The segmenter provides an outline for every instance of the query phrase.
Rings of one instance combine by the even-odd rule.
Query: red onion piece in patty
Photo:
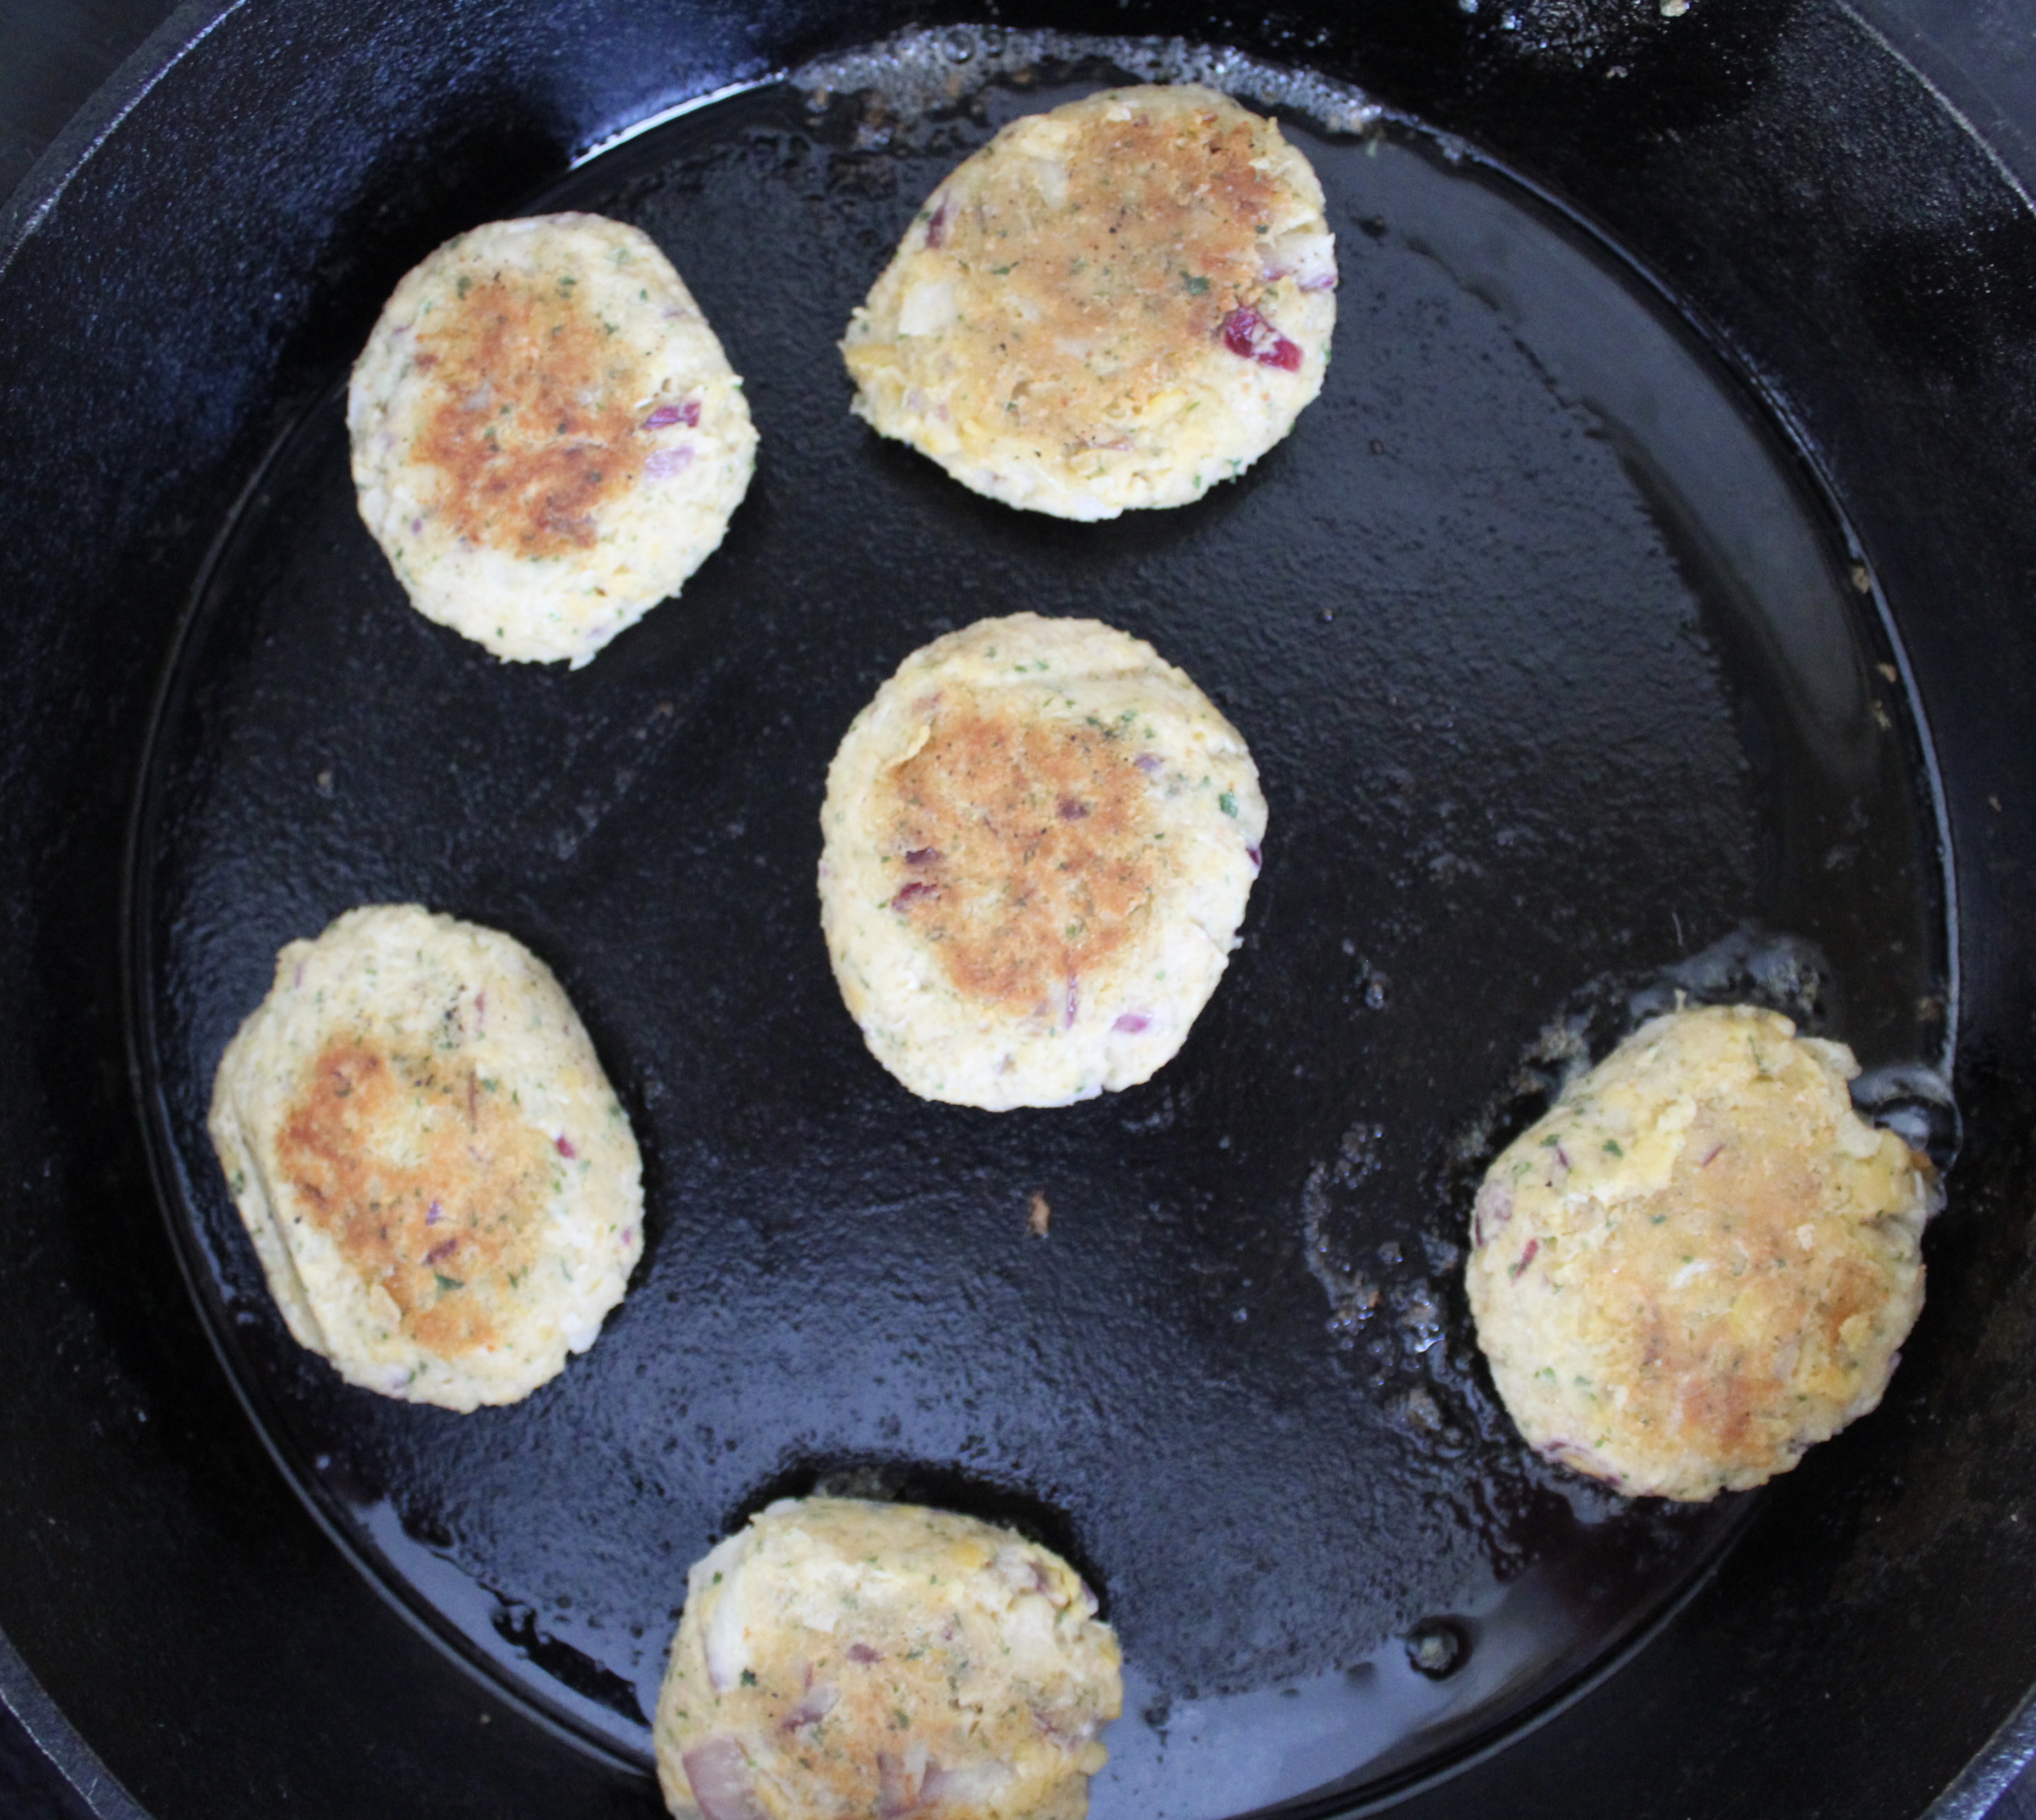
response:
[[[1008,1544],[999,1549],[994,1564],[999,1577],[1016,1592],[1051,1595],[1051,1583],[1038,1560],[1024,1548]]]
[[[435,1198],[429,1203],[425,1223],[428,1227],[439,1223],[444,1217],[443,1211],[440,1202]]]
[[[867,1644],[858,1642],[850,1645],[846,1652],[849,1660],[865,1664],[874,1663],[881,1660],[880,1653]]]
[[[926,244],[929,250],[939,250],[944,243],[948,214],[947,203],[944,198],[937,202],[927,222],[926,228]]]
[[[685,1777],[704,1820],[771,1820],[757,1798],[752,1775],[740,1744],[733,1738],[719,1735],[682,1754],[681,1762]]]
[[[909,865],[918,866],[930,865],[937,863],[942,857],[938,849],[926,847],[907,851],[903,856],[904,863]]]
[[[828,1683],[809,1689],[797,1705],[781,1722],[782,1729],[790,1731],[817,1722],[830,1713],[842,1698],[839,1689]]]
[[[1133,761],[1135,766],[1148,776],[1154,775],[1163,768],[1163,761],[1158,754],[1145,752],[1138,755]]]
[[[1472,1243],[1480,1247],[1487,1243],[1512,1218],[1514,1199],[1510,1189],[1502,1183],[1487,1182],[1480,1187],[1473,1206]]]
[[[649,414],[640,426],[644,431],[654,431],[679,425],[690,428],[697,426],[700,413],[699,401],[696,399],[688,399],[679,404],[660,405]]]
[[[1234,354],[1282,371],[1297,371],[1303,363],[1299,347],[1267,324],[1256,311],[1245,307],[1231,311],[1222,324],[1221,336],[1225,348]]]
[[[1075,1717],[1063,1711],[1034,1708],[1032,1716],[1039,1730],[1062,1750],[1071,1754],[1080,1748],[1094,1735],[1094,1722]]]
[[[1068,797],[1061,799],[1058,806],[1058,812],[1060,819],[1069,821],[1086,819],[1092,812],[1088,806],[1074,798]]]
[[[1261,243],[1261,270],[1269,281],[1292,277],[1299,290],[1313,292],[1335,288],[1337,281],[1332,236],[1322,231],[1299,230],[1280,236],[1269,243]]]
[[[1623,1475],[1612,1468],[1605,1460],[1589,1446],[1564,1438],[1556,1438],[1543,1444],[1539,1450],[1546,1456],[1617,1487],[1623,1483]]]
[[[982,1760],[955,1769],[929,1762],[921,1786],[920,1798],[923,1806],[931,1807],[944,1802],[957,1805],[987,1801],[1012,1782],[1012,1772],[1001,1763]]]
[[[576,1151],[568,1138],[562,1132],[555,1140],[555,1147],[561,1156],[568,1159],[575,1159],[577,1155]]]
[[[677,447],[658,450],[646,459],[643,471],[646,479],[661,480],[675,477],[688,469],[694,459],[694,451],[690,445],[681,445]]]
[[[891,907],[895,910],[903,910],[916,899],[938,894],[938,886],[922,881],[914,881],[903,885],[891,900]]]
[[[455,1237],[440,1243],[427,1252],[423,1260],[426,1265],[434,1265],[448,1257],[457,1248],[459,1240]]]
[[[900,1761],[890,1752],[880,1752],[877,1760],[879,1775],[878,1814],[886,1820],[906,1814],[917,1803],[918,1788],[907,1788]]]
[[[925,1743],[916,1741],[901,1758],[885,1750],[878,1753],[879,1790],[877,1812],[881,1820],[900,1820],[900,1817],[921,1810],[929,1803],[924,1784],[937,1767],[929,1763]]]
[[[1247,845],[1246,853],[1255,871],[1262,869],[1262,860],[1260,849],[1256,845]]]
[[[1148,1028],[1151,1022],[1150,1017],[1144,1012],[1127,1012],[1118,1016],[1112,1027],[1114,1031],[1126,1034],[1141,1034]]]

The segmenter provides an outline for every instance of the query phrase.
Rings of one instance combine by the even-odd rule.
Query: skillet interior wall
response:
[[[144,97],[0,273],[0,431],[13,455],[0,551],[16,665],[8,748],[4,1145],[16,1188],[1,1229],[0,1629],[143,1805],[160,1814],[644,1812],[643,1788],[556,1745],[444,1664],[345,1567],[269,1468],[200,1336],[149,1189],[125,1078],[117,973],[122,837],[152,689],[207,538],[264,445],[350,356],[394,276],[447,232],[513,204],[584,142],[664,103],[903,25],[896,6],[629,9],[620,5],[248,9],[228,15]],[[1540,1732],[1410,1805],[1424,1815],[1766,1811],[1898,1815],[1920,1811],[2036,1677],[2036,1415],[2027,1367],[2036,1285],[2027,1257],[2036,835],[2036,631],[2021,608],[2036,548],[2023,504],[2036,480],[2036,224],[2006,182],[1909,74],[1838,7],[1710,0],[1671,23],[1653,6],[1518,4],[1514,17],[1424,1],[1242,18],[1128,5],[1114,28],[1185,32],[1318,65],[1492,148],[1586,209],[1720,329],[1819,449],[1902,627],[1944,764],[1963,911],[1965,1003],[1959,1087],[1969,1134],[1951,1211],[1932,1236],[1932,1302],[1884,1415],[1785,1480],[1727,1569],[1642,1656]],[[1009,22],[1094,27],[1072,9],[1012,9]]]

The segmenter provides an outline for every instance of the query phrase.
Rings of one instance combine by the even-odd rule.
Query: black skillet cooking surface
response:
[[[592,1750],[638,1765],[688,1563],[768,1498],[819,1487],[922,1498],[1013,1522],[1069,1554],[1097,1587],[1125,1646],[1128,1705],[1094,1796],[1098,1820],[1219,1815],[1404,1778],[1519,1721],[1608,1661],[1717,1559],[1752,1501],[1691,1509],[1623,1501],[1529,1455],[1496,1403],[1471,1337],[1457,1267],[1477,1172],[1560,1077],[1674,991],[1763,999],[1853,1044],[1869,1069],[1945,1061],[1949,912],[1930,778],[1896,651],[1839,517],[1744,386],[1638,273],[1513,177],[1404,120],[1340,134],[1286,114],[1326,187],[1343,280],[1325,393],[1256,469],[1190,508],[1076,526],[986,503],[850,418],[835,340],[922,198],[997,125],[1124,73],[957,32],[902,65],[846,70],[830,97],[778,84],[703,107],[592,160],[527,207],[590,209],[642,225],[675,260],[745,377],[763,449],[726,544],[684,592],[582,673],[504,665],[414,613],[354,512],[337,382],[253,476],[198,591],[159,714],[134,861],[132,942],[146,1103],[187,1262],[232,1377],[284,1469],[366,1571],[458,1656]],[[849,718],[906,653],[944,629],[1017,609],[1099,618],[1150,640],[1212,694],[1252,745],[1272,818],[1242,948],[1182,1055],[1145,1087],[1070,1109],[993,1116],[914,1100],[868,1057],[830,979],[813,887],[824,767]],[[511,932],[551,963],[586,1018],[644,1147],[647,1255],[598,1346],[524,1404],[460,1418],[352,1391],[287,1339],[224,1189],[202,1127],[215,1063],[285,944],[356,903],[413,900]],[[914,84],[990,70],[978,92],[926,111]]]

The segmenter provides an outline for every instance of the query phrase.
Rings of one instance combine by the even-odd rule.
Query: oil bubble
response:
[[[1455,1673],[1469,1657],[1469,1641],[1461,1626],[1447,1618],[1431,1618],[1416,1625],[1407,1633],[1404,1641],[1408,1663],[1420,1675],[1431,1680],[1442,1680]]]

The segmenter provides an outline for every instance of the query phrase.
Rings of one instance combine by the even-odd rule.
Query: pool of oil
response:
[[[504,665],[413,613],[354,512],[337,386],[256,475],[193,606],[153,740],[134,856],[133,949],[145,1112],[179,1196],[170,1213],[229,1370],[284,1468],[365,1572],[452,1656],[587,1750],[647,1767],[650,1713],[690,1562],[768,1496],[827,1486],[946,1503],[1016,1523],[1067,1553],[1096,1585],[1125,1646],[1127,1705],[1093,1795],[1097,1820],[1208,1820],[1274,1806],[1329,1813],[1444,1768],[1609,1668],[1717,1559],[1755,1502],[1630,1502],[1533,1456],[1514,1435],[1478,1358],[1459,1280],[1466,1214],[1480,1166],[1572,1070],[1675,990],[1770,1001],[1857,1048],[1887,1115],[1946,1145],[1951,918],[1924,729],[1843,518],[1755,396],[1640,275],[1522,179],[1356,97],[1210,51],[962,32],[923,36],[687,111],[599,153],[530,208],[588,208],[640,224],[673,257],[743,374],[763,443],[756,482],[722,549],[685,589],[581,673]],[[1208,689],[1250,741],[1272,810],[1263,872],[1232,968],[1182,1054],[1148,1085],[1071,1109],[990,1115],[913,1100],[866,1055],[829,977],[813,894],[824,767],[850,716],[907,651],[944,629],[1017,609],[1098,617],[1150,640]],[[458,1417],[351,1391],[287,1338],[220,1180],[203,1129],[213,1067],[285,944],[356,903],[416,900],[515,933],[555,967],[586,1019],[645,1151],[647,1251],[598,1346],[522,1404]],[[986,503],[851,418],[835,341],[923,196],[1002,121],[1127,76],[1200,76],[1277,110],[1322,177],[1340,258],[1340,320],[1324,395],[1254,470],[1191,507],[1076,526]]]

